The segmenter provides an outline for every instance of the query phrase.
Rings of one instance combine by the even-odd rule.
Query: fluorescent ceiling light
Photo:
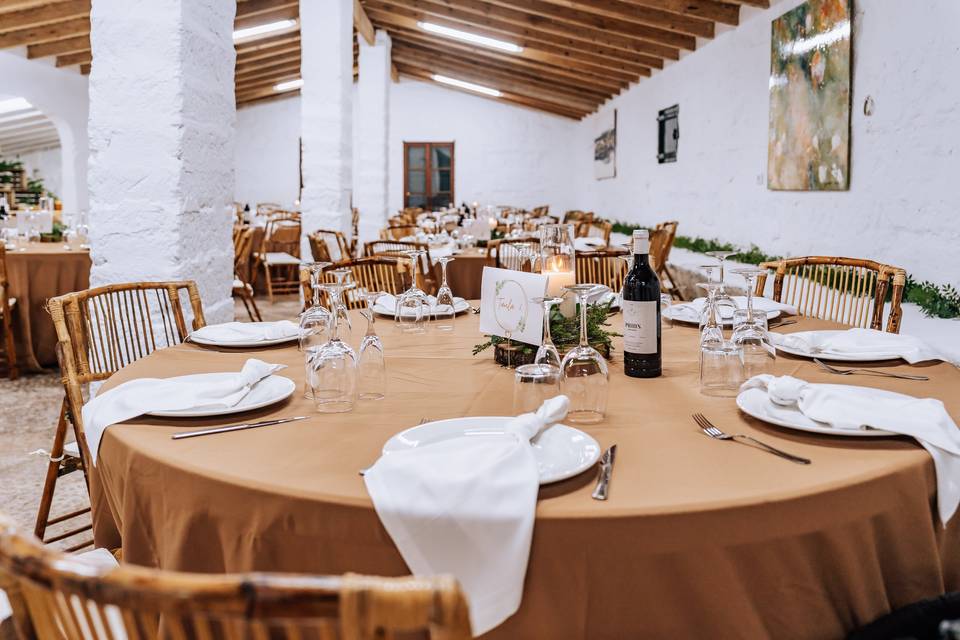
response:
[[[233,36],[234,41],[249,39],[260,37],[279,31],[290,29],[296,26],[297,22],[295,19],[288,19],[278,21],[241,29],[234,31]]]
[[[303,85],[303,79],[294,79],[296,80],[287,81],[276,84],[273,88],[275,92],[281,92],[293,90],[301,88]]]
[[[418,26],[422,29],[426,31],[447,37],[463,41],[513,53],[519,53],[523,51],[523,48],[515,44],[443,26],[426,22],[417,22]]]
[[[32,105],[25,98],[19,97],[0,101],[0,113],[6,113],[31,109]]]
[[[500,91],[496,89],[456,79],[441,75],[435,74],[431,77],[436,82],[460,88],[495,97],[501,97],[502,95]]]

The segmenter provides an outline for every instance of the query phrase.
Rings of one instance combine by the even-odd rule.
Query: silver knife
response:
[[[616,457],[617,444],[613,444],[603,453],[600,459],[600,467],[598,475],[597,485],[592,494],[592,499],[604,501],[607,499],[608,495],[609,486]]]
[[[220,433],[250,429],[301,420],[309,418],[307,416],[292,417],[268,420],[259,422],[242,424],[181,433],[176,434],[172,436],[173,440]]]

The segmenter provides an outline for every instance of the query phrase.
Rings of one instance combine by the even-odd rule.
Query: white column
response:
[[[352,33],[354,0],[300,0],[301,39],[301,76],[304,82],[301,92],[301,132],[303,148],[302,167],[304,185],[301,204],[304,235],[318,228],[349,231],[352,177],[352,60],[353,56]],[[303,256],[309,256],[309,249],[305,241]]]
[[[208,323],[233,319],[232,285],[233,259],[229,206],[233,199],[234,177],[233,144],[235,113],[233,77],[235,58],[232,36],[236,0],[93,0],[91,14],[91,42],[94,60],[89,82],[90,108],[89,133],[90,149],[89,182],[92,267],[91,285],[130,281],[193,280],[198,284]]]
[[[358,146],[357,189],[354,200],[360,212],[359,236],[362,242],[376,239],[380,229],[384,227],[388,216],[388,157],[391,72],[391,39],[385,31],[376,31],[374,46],[369,44],[360,36],[359,58],[357,142]]]

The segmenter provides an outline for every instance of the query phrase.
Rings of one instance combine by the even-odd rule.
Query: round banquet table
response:
[[[936,516],[934,468],[929,454],[908,438],[849,438],[790,431],[741,416],[732,399],[705,397],[698,392],[697,328],[676,326],[663,332],[664,376],[649,381],[626,378],[618,355],[611,364],[608,416],[602,424],[582,427],[604,446],[619,444],[609,501],[591,500],[595,471],[541,489],[522,605],[518,612],[484,638],[836,638],[898,606],[960,587],[960,541],[956,517],[944,528]],[[156,352],[114,375],[106,387],[131,379],[239,369],[249,356],[290,366],[280,373],[296,381],[299,391],[285,403],[233,418],[174,420],[146,417],[110,427],[104,436],[92,488],[97,546],[123,546],[124,561],[170,569],[209,572],[272,570],[320,573],[407,574],[407,567],[374,512],[358,470],[372,464],[388,437],[425,419],[510,414],[513,373],[495,365],[489,351],[473,358],[470,347],[479,340],[477,315],[461,315],[452,334],[401,335],[387,322],[377,323],[387,348],[388,397],[340,415],[317,415],[303,395],[303,359],[293,346],[242,352],[184,345]],[[776,369],[814,382],[851,383],[941,398],[956,420],[960,415],[960,371],[948,364],[893,368],[927,373],[930,383],[870,377],[840,378],[824,373],[808,360],[779,357]],[[748,433],[814,461],[810,466],[797,465],[747,446],[705,438],[690,417],[700,411],[728,432]],[[306,421],[173,442],[172,433],[208,426],[293,415],[312,415]],[[802,320],[784,331],[835,327],[823,321]],[[351,342],[357,345],[365,324],[355,316]]]
[[[43,367],[54,366],[58,363],[55,348],[57,341],[54,325],[45,309],[46,302],[49,298],[88,288],[91,263],[89,250],[76,247],[65,251],[63,243],[48,243],[30,242],[22,250],[12,249],[7,251],[6,256],[10,293],[17,301],[13,314],[15,318],[14,332],[19,367],[26,371],[40,371]]]
[[[484,266],[494,266],[494,259],[487,256],[486,248],[466,248],[455,254],[455,260],[447,265],[448,284],[455,296],[467,299],[479,299],[481,295],[482,274]]]

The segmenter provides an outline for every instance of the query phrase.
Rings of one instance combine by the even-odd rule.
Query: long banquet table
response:
[[[585,429],[604,447],[618,443],[618,458],[608,502],[592,501],[593,471],[541,489],[521,610],[484,638],[836,638],[896,607],[960,587],[960,528],[955,517],[945,529],[938,521],[933,500],[936,486],[931,456],[907,438],[847,438],[788,431],[742,416],[731,399],[703,397],[698,391],[697,329],[677,326],[664,332],[664,376],[650,381],[625,378],[619,356],[612,363],[608,419]],[[114,375],[106,387],[134,378],[239,369],[249,356],[290,365],[281,373],[297,381],[299,390],[287,403],[233,419],[170,420],[143,418],[107,429],[92,483],[97,546],[122,545],[125,561],[162,568],[208,572],[259,570],[404,575],[408,569],[375,514],[358,471],[372,463],[388,437],[422,419],[510,414],[513,373],[494,365],[490,352],[471,357],[471,346],[479,340],[477,315],[460,316],[454,334],[398,335],[388,321],[377,323],[386,346],[389,381],[387,398],[339,415],[316,415],[302,395],[303,365],[295,346],[240,352],[185,345],[157,352]],[[929,374],[931,382],[829,376],[807,360],[779,357],[778,370],[815,382],[850,383],[941,398],[955,419],[960,417],[960,371],[946,363],[896,368]],[[751,433],[814,462],[799,466],[749,447],[704,437],[689,416],[699,410],[728,432]],[[177,442],[170,435],[188,428],[291,415],[312,415],[310,420]],[[802,320],[784,331],[833,327],[822,321]],[[351,341],[357,344],[365,326],[356,316]]]

